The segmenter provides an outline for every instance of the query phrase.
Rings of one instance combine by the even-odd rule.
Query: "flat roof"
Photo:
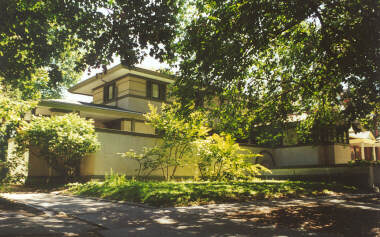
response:
[[[174,83],[175,77],[154,71],[146,69],[135,67],[129,67],[119,64],[109,69],[108,69],[106,73],[99,73],[85,80],[80,82],[69,89],[68,91],[75,94],[80,94],[85,95],[92,96],[92,91],[93,89],[106,83],[125,76],[132,75],[143,77],[168,83]]]
[[[58,108],[62,109],[75,110],[83,111],[96,112],[111,113],[121,115],[126,115],[126,114],[130,115],[132,114],[141,116],[144,113],[140,112],[131,110],[124,109],[114,106],[103,105],[84,102],[74,101],[65,100],[61,99],[50,99],[46,100],[42,100],[39,104],[39,106]]]

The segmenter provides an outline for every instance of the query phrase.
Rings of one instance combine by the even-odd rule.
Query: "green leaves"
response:
[[[49,82],[47,87],[43,87],[48,96],[56,97],[62,87],[69,86],[79,78],[78,73],[83,71],[89,66],[95,68],[100,68],[112,63],[115,55],[119,56],[124,64],[131,66],[141,61],[148,53],[162,60],[164,56],[170,58],[172,54],[168,46],[174,35],[173,33],[177,24],[176,14],[180,6],[180,2],[163,0],[153,1],[146,0],[136,1],[121,0],[117,1],[77,1],[73,0],[65,1],[42,0],[36,1],[16,0],[14,1],[1,1],[0,8],[4,10],[0,17],[0,76],[5,78],[4,83],[23,90],[23,81],[30,81],[33,74],[38,70],[45,70],[49,72]],[[25,97],[33,95],[29,91],[25,91]],[[46,85],[38,80],[36,85]]]
[[[194,164],[194,161],[192,155],[192,142],[207,135],[210,130],[207,126],[207,120],[205,115],[198,111],[197,112],[185,111],[179,103],[175,102],[171,105],[165,104],[162,105],[159,113],[156,107],[150,105],[151,113],[146,114],[145,117],[150,125],[156,129],[156,133],[161,136],[162,142],[152,149],[145,150],[143,154],[144,161],[157,166],[151,166],[148,168],[161,169],[163,175],[167,180],[174,177],[177,167],[181,167],[185,165]],[[137,155],[133,154],[134,159],[136,159]],[[151,162],[151,159],[158,161],[156,162]],[[191,109],[192,105],[190,105],[188,109]]]
[[[79,174],[79,167],[80,161],[86,154],[95,152],[99,149],[100,145],[97,139],[92,120],[87,120],[75,114],[67,114],[63,116],[41,117],[33,117],[30,122],[23,121],[17,132],[16,141],[18,145],[18,152],[22,153],[26,150],[30,150],[32,153],[35,152],[46,160],[50,166],[68,178],[77,178]]]
[[[270,173],[270,170],[260,165],[253,165],[252,161],[256,154],[252,154],[249,150],[243,149],[234,141],[230,135],[225,135],[221,136],[217,134],[213,134],[205,139],[199,139],[194,142],[197,161],[196,160],[202,179],[207,180],[219,181],[224,180],[249,180],[262,173]]]
[[[179,33],[176,49],[177,56],[181,59],[179,63],[179,79],[176,83],[175,95],[185,104],[193,100],[197,107],[204,107],[217,97],[221,101],[216,107],[211,108],[212,114],[216,118],[222,117],[223,126],[219,126],[220,131],[236,132],[240,127],[245,129],[254,125],[271,124],[280,125],[287,122],[289,114],[307,114],[313,120],[331,122],[330,110],[338,114],[339,119],[349,123],[358,118],[363,118],[380,103],[380,81],[378,77],[379,65],[379,42],[380,36],[379,23],[379,2],[374,0],[364,1],[274,1],[261,0],[253,1],[218,1],[198,0],[192,6],[195,16],[187,15],[189,19]],[[234,122],[238,114],[244,114],[245,119],[239,122]],[[236,137],[242,137],[237,132]]]

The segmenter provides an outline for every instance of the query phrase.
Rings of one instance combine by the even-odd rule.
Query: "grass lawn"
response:
[[[222,182],[203,182],[187,181],[179,182],[174,181],[168,182],[160,181],[137,181],[128,179],[122,176],[113,175],[102,182],[96,181],[92,181],[82,184],[77,183],[68,185],[68,192],[73,194],[85,196],[98,197],[107,199],[128,201],[147,204],[153,206],[183,206],[205,204],[229,202],[241,202],[267,199],[293,197],[304,197],[322,195],[331,195],[343,192],[355,192],[357,188],[345,186],[335,183],[326,183],[295,181],[266,181]]]

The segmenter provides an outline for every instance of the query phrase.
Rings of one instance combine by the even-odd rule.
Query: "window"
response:
[[[104,87],[104,103],[106,103],[115,99],[116,93],[115,87],[115,83],[111,83],[113,84],[109,84]]]
[[[155,98],[160,98],[160,94],[159,85],[155,83],[152,83],[152,97]]]
[[[162,100],[165,100],[166,89],[166,85],[164,84],[160,84],[155,82],[149,81],[147,83],[147,97],[150,98]]]

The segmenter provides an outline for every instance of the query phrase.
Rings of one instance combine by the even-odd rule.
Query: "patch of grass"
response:
[[[128,179],[124,176],[116,175],[112,175],[102,182],[96,181],[91,181],[83,184],[77,183],[68,185],[68,191],[73,194],[87,196],[98,197],[108,199],[128,201],[147,204],[154,206],[183,206],[205,204],[229,202],[242,202],[266,199],[315,196],[320,195],[331,195],[343,192],[354,192],[356,188],[342,185],[335,183],[327,183],[296,181],[260,181],[260,180],[248,182],[248,181],[240,182],[236,181],[232,182],[205,182],[185,181],[181,182],[175,181],[168,182],[160,181],[139,181]]]
[[[32,193],[30,192],[48,193],[54,191],[58,191],[63,190],[67,187],[63,184],[57,184],[54,183],[50,184],[36,184],[32,185],[18,184],[1,184],[0,187],[0,193]]]

